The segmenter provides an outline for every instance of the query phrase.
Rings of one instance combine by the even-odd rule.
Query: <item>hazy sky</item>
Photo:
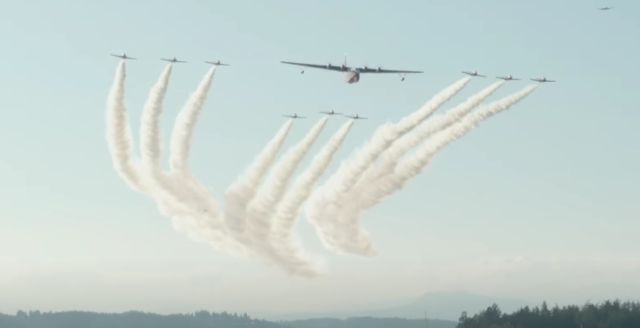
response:
[[[168,312],[200,309],[269,312],[352,309],[408,300],[428,291],[460,290],[535,301],[580,302],[611,297],[629,298],[640,294],[639,146],[640,3],[636,1],[510,1],[506,0],[424,1],[115,1],[7,1],[0,12],[0,39],[4,46],[0,63],[0,182],[0,312],[39,308],[45,310],[84,309],[107,311],[134,309]],[[337,256],[325,251],[304,219],[298,228],[306,247],[323,257],[332,271],[326,276],[310,280],[290,277],[262,262],[227,257],[174,231],[168,219],[160,215],[151,200],[128,189],[112,169],[105,139],[105,101],[117,61],[107,54],[122,51],[141,59],[128,65],[127,102],[135,127],[147,92],[164,66],[157,58],[174,55],[193,62],[175,67],[162,125],[166,134],[183,102],[208,68],[199,62],[219,58],[234,65],[220,69],[196,135],[192,163],[194,173],[219,197],[282,122],[281,113],[295,112],[314,117],[318,110],[357,112],[372,119],[358,123],[337,158],[344,158],[364,141],[380,123],[398,119],[422,105],[431,95],[462,76],[459,71],[477,69],[490,75],[547,76],[560,82],[542,87],[512,111],[496,117],[444,151],[423,174],[409,186],[366,214],[364,221],[380,254],[376,257]],[[401,84],[395,76],[363,76],[360,83],[348,86],[338,73],[308,70],[304,76],[279,60],[340,63],[345,52],[351,64],[425,70]],[[455,100],[460,101],[492,80],[476,79]],[[290,141],[302,136],[315,120],[296,122]],[[524,81],[505,85],[496,98],[523,87]],[[596,11],[602,4],[616,7],[610,12]],[[333,118],[328,129],[336,129],[342,120]]]

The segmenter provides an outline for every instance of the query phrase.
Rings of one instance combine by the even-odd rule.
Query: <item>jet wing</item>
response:
[[[316,64],[302,63],[286,61],[281,61],[281,63],[285,64],[301,66],[328,70],[338,71],[342,71],[342,72],[351,70],[350,69],[350,67],[346,66],[329,64],[325,65]]]
[[[378,67],[379,68],[361,67],[356,69],[358,72],[363,73],[397,73],[401,74],[414,73],[423,73],[423,71],[405,70],[397,70],[385,69]]]

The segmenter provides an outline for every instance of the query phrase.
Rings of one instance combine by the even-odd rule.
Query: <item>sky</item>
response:
[[[633,1],[509,1],[505,0],[355,1],[63,1],[7,1],[0,12],[0,42],[4,44],[0,66],[0,150],[0,312],[11,313],[19,309],[120,311],[134,309],[167,313],[200,309],[271,313],[347,310],[404,302],[433,291],[462,291],[539,302],[576,303],[607,298],[631,298],[640,294],[640,256],[638,187],[640,100],[636,87],[640,66],[640,3]],[[149,88],[164,66],[157,58],[176,56],[190,62],[174,68],[162,125],[166,140],[174,117],[208,68],[201,61],[221,59],[233,65],[219,69],[195,137],[192,164],[195,175],[219,198],[282,123],[282,114],[294,112],[314,118],[321,109],[358,113],[371,119],[357,123],[330,170],[366,141],[378,125],[400,119],[418,108],[435,93],[461,77],[460,71],[476,69],[491,76],[507,74],[525,78],[544,75],[559,81],[542,87],[508,113],[495,117],[442,152],[427,170],[401,191],[366,213],[363,224],[370,232],[379,255],[369,258],[335,255],[325,250],[303,217],[297,229],[306,247],[326,260],[330,273],[314,279],[294,278],[260,261],[227,257],[176,232],[150,199],[129,190],[112,168],[105,138],[105,102],[117,62],[109,53],[125,51],[140,60],[128,64],[127,103],[134,128]],[[308,69],[304,75],[279,60],[339,64],[346,53],[349,64],[425,70],[401,83],[396,76],[363,76],[358,84],[347,85],[340,74]],[[446,109],[489,84],[492,79],[475,79]],[[302,136],[315,120],[296,122],[287,146]],[[504,96],[527,84],[516,81],[503,87],[493,98]],[[332,118],[327,129],[337,129],[342,120]],[[605,4],[616,8],[605,13],[595,9]]]

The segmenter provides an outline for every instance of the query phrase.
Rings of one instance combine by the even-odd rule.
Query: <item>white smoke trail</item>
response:
[[[224,227],[222,220],[218,213],[218,206],[208,190],[193,177],[189,171],[188,164],[193,134],[197,123],[210,90],[215,72],[215,65],[204,76],[195,91],[191,94],[182,110],[178,115],[175,122],[171,137],[170,167],[171,173],[158,181],[161,188],[173,194],[177,199],[195,210],[193,216],[207,219],[207,224],[220,228]]]
[[[501,87],[505,81],[497,81],[469,98],[446,113],[434,117],[420,125],[410,133],[406,134],[397,141],[380,156],[380,163],[377,165],[370,165],[363,174],[356,186],[353,193],[357,195],[361,193],[360,189],[367,188],[370,183],[378,177],[390,173],[401,158],[415,147],[435,133],[444,129],[452,125],[470,112]]]
[[[249,167],[244,175],[238,178],[227,190],[225,194],[225,221],[228,227],[230,227],[233,233],[240,234],[244,231],[246,220],[246,212],[249,202],[254,198],[268,171],[275,159],[291,129],[294,120],[287,120],[271,140],[267,144]]]
[[[329,248],[343,252],[358,254],[368,254],[371,250],[371,242],[366,231],[360,226],[360,220],[363,211],[378,203],[382,199],[401,188],[412,178],[419,174],[436,154],[447,145],[468,133],[481,122],[494,115],[508,109],[523,99],[534,91],[537,85],[528,86],[516,93],[483,107],[477,111],[466,116],[458,122],[439,132],[430,140],[417,149],[412,157],[404,160],[397,165],[393,173],[383,176],[371,183],[365,193],[360,195],[356,202],[349,204],[335,211],[337,218],[331,221],[332,226],[325,226],[320,228],[321,238]]]
[[[389,148],[396,140],[413,129],[418,125],[431,116],[439,107],[454,96],[464,88],[471,78],[469,77],[464,77],[438,93],[429,100],[418,110],[405,117],[397,123],[393,124],[385,124],[376,131],[369,142],[353,156],[353,158],[344,163],[334,175],[330,179],[327,183],[327,185],[333,194],[337,189],[341,193],[335,197],[343,196],[343,193],[348,192],[358,180],[368,165],[374,162],[382,152]]]
[[[172,65],[167,65],[163,71],[158,81],[150,90],[142,116],[140,132],[142,160],[150,195],[157,201],[162,212],[171,217],[188,215],[198,217],[205,213],[212,215],[217,214],[217,206],[207,190],[196,182],[186,171],[186,167],[182,165],[183,170],[182,174],[169,175],[161,171],[160,160],[161,156],[160,147],[161,142],[159,122],[162,111],[162,106],[171,74]],[[173,150],[178,149],[179,158],[181,163],[186,163],[193,130],[203,106],[213,78],[213,70],[209,70],[179,115],[173,132],[174,136],[178,141]]]
[[[282,199],[286,188],[298,165],[313,145],[327,123],[327,117],[322,117],[302,139],[284,155],[274,168],[270,183],[259,190],[257,196],[249,203],[247,215],[247,231],[251,239],[260,244],[268,239],[271,229],[271,219],[276,208]]]
[[[322,149],[313,159],[308,169],[299,176],[291,189],[278,207],[274,221],[273,232],[277,239],[284,238],[290,235],[296,219],[299,215],[300,209],[305,200],[307,200],[318,180],[326,170],[335,154],[342,144],[353,126],[355,120],[349,120],[336,132]]]
[[[160,169],[161,144],[160,127],[160,118],[162,111],[162,106],[167,89],[172,69],[172,65],[168,64],[163,71],[158,81],[151,89],[144,107],[141,120],[140,137],[140,148],[143,166],[153,174],[158,174]]]
[[[207,73],[194,93],[190,97],[187,103],[176,119],[171,138],[171,143],[170,166],[172,171],[180,174],[184,174],[188,172],[188,159],[191,147],[191,140],[194,132],[194,128],[198,119],[210,88],[216,67],[215,64]]]
[[[411,158],[404,160],[397,165],[395,170],[392,174],[386,175],[377,180],[374,187],[366,194],[361,204],[368,207],[378,202],[384,197],[397,190],[403,187],[405,183],[420,173],[437,153],[449,144],[465,135],[483,121],[503,111],[507,110],[531,94],[537,87],[537,85],[530,85],[515,93],[481,108],[481,109],[466,116],[458,122],[435,135],[432,141],[430,140],[417,149]]]
[[[271,259],[281,265],[291,274],[307,276],[314,276],[323,271],[318,260],[309,256],[303,249],[299,241],[293,234],[293,230],[296,219],[300,216],[301,207],[310,194],[317,181],[326,170],[335,154],[345,139],[355,121],[349,120],[335,133],[321,150],[313,159],[310,165],[296,180],[293,186],[284,197],[278,206],[272,221],[272,229],[269,238],[270,242],[268,250],[273,252]]]
[[[424,104],[421,108],[394,124],[386,124],[379,128],[365,145],[348,160],[342,163],[337,172],[332,175],[326,183],[313,194],[307,207],[308,220],[314,225],[319,233],[320,238],[324,241],[323,236],[330,232],[322,233],[323,229],[340,224],[332,221],[340,219],[337,211],[350,201],[350,191],[361,177],[365,170],[377,160],[381,153],[388,149],[396,140],[412,130],[428,118],[443,104],[461,91],[472,78],[464,77],[441,91]],[[370,248],[364,254],[374,254],[374,249]],[[327,247],[331,248],[330,244],[324,243]]]
[[[138,167],[133,163],[132,156],[132,152],[133,144],[126,107],[124,103],[124,86],[126,75],[126,65],[124,60],[119,63],[116,72],[113,84],[109,93],[107,103],[107,140],[114,167],[117,172],[130,187],[138,192],[142,192],[145,188]]]
[[[147,177],[148,192],[156,202],[162,214],[171,218],[176,228],[195,240],[207,242],[220,251],[237,252],[241,248],[234,244],[226,234],[224,225],[218,213],[216,202],[206,188],[197,182],[188,171],[186,165],[181,167],[182,171],[171,175],[163,172],[160,165],[160,131],[159,122],[162,111],[162,105],[169,81],[172,66],[168,65],[163,71],[159,80],[150,91],[143,112],[140,132],[141,136],[141,150],[145,172]],[[173,132],[174,136],[180,141],[175,144],[182,163],[186,163],[194,129],[208,93],[213,77],[213,71],[209,70],[196,90],[189,99],[180,114]]]

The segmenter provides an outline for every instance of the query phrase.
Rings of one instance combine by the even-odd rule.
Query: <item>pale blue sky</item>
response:
[[[638,189],[640,97],[636,87],[640,66],[640,4],[635,1],[476,1],[115,1],[11,1],[0,12],[0,39],[4,45],[0,68],[0,133],[0,199],[0,312],[12,312],[19,308],[61,309],[187,311],[200,308],[277,312],[356,308],[411,298],[429,290],[462,290],[537,301],[580,302],[608,297],[630,297],[640,292],[639,221]],[[364,220],[381,254],[376,258],[339,257],[322,250],[308,224],[299,226],[306,246],[326,258],[332,272],[316,280],[291,279],[275,268],[247,260],[227,258],[175,232],[151,201],[127,189],[112,169],[104,136],[105,99],[117,61],[107,54],[124,51],[141,59],[128,65],[127,102],[135,127],[147,92],[164,65],[157,58],[174,55],[192,62],[175,68],[162,126],[167,133],[177,110],[208,68],[200,61],[220,58],[234,65],[220,69],[196,135],[192,165],[197,176],[219,197],[281,123],[281,113],[294,112],[313,117],[318,110],[357,112],[372,119],[358,123],[338,157],[343,158],[366,140],[379,123],[398,119],[417,108],[433,94],[462,75],[458,71],[476,69],[489,75],[546,76],[560,81],[543,87],[510,112],[495,118],[443,152],[428,170],[403,190],[367,214]],[[296,69],[277,63],[284,59],[338,64],[346,52],[351,64],[425,70],[401,84],[395,76],[363,76],[359,84],[347,85],[340,74],[310,70],[302,77]],[[491,80],[474,80],[456,101],[487,85]],[[289,141],[301,136],[314,120],[298,122]],[[506,85],[496,97],[517,90],[524,82]],[[616,7],[608,13],[595,10],[602,4]],[[336,129],[340,120],[333,120],[328,127]]]

